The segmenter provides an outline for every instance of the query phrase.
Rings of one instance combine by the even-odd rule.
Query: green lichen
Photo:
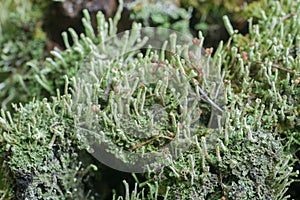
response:
[[[29,58],[31,68],[24,88],[20,89],[13,84],[8,89],[6,76],[3,96],[7,100],[9,91],[21,91],[37,82],[39,86],[32,87],[39,91],[42,87],[52,99],[46,100],[37,95],[37,99],[14,107],[15,111],[11,114],[2,110],[0,122],[1,171],[0,194],[2,198],[53,199],[82,199],[86,198],[105,199],[112,188],[104,184],[102,188],[97,188],[98,184],[107,181],[100,178],[106,172],[88,156],[88,152],[93,153],[91,143],[79,129],[81,123],[95,131],[94,124],[102,128],[105,140],[98,135],[93,142],[97,144],[117,144],[118,148],[130,149],[137,152],[154,151],[171,141],[175,135],[170,134],[174,126],[170,112],[174,114],[175,124],[182,121],[178,107],[181,103],[168,89],[164,89],[164,81],[143,85],[126,88],[126,80],[142,64],[154,64],[150,61],[158,58],[168,67],[173,66],[188,78],[182,83],[191,84],[192,89],[205,86],[205,77],[199,81],[191,81],[199,77],[184,60],[174,56],[167,56],[153,52],[149,48],[147,53],[135,56],[127,55],[127,60],[122,58],[123,54],[113,43],[103,42],[117,33],[116,25],[120,17],[121,8],[115,17],[107,22],[101,12],[97,16],[97,33],[93,30],[88,12],[84,11],[83,23],[86,33],[78,36],[73,29],[69,29],[71,39],[63,32],[66,51],[55,49],[52,53],[53,57],[41,63],[41,68],[37,67],[40,63],[28,52],[18,58]],[[228,17],[223,18],[230,37],[226,43],[221,42],[213,55],[207,48],[205,58],[216,68],[219,75],[223,74],[225,107],[224,125],[220,117],[218,129],[206,127],[213,106],[206,101],[200,101],[199,107],[203,112],[204,118],[194,135],[189,138],[189,148],[184,152],[179,152],[176,159],[171,159],[157,171],[134,175],[135,182],[132,187],[124,180],[125,191],[123,196],[117,191],[112,199],[225,199],[289,199],[287,191],[295,179],[299,181],[296,170],[300,145],[300,120],[299,116],[300,108],[300,67],[299,53],[300,35],[299,2],[290,0],[280,1],[264,1],[260,4],[254,1],[245,11],[245,16],[249,17],[249,34],[240,34],[230,23]],[[151,141],[135,137],[126,130],[135,125],[116,115],[126,104],[118,103],[116,95],[129,88],[129,114],[142,125],[149,124],[152,115],[150,111],[152,103],[171,105],[160,117],[161,121],[153,125],[164,136]],[[134,23],[131,37],[114,40],[126,49],[137,47],[141,25]],[[88,81],[93,81],[97,90],[96,101],[82,101],[80,97],[93,94]],[[14,55],[15,50],[8,54],[2,53],[1,62],[6,65],[2,69],[13,69],[13,61],[2,55]],[[109,149],[118,160],[126,157],[114,149]],[[8,49],[23,48],[10,42],[4,44]],[[87,71],[94,79],[84,77]],[[90,120],[98,114],[99,121]],[[20,65],[21,71],[29,65]],[[20,77],[8,71],[11,77]],[[23,77],[16,82],[22,84]],[[77,115],[81,108],[83,115]],[[116,56],[111,60],[112,51]],[[254,5],[262,5],[258,10]],[[204,39],[200,35],[201,46]],[[148,96],[143,103],[143,95]],[[155,136],[148,133],[147,138]],[[110,87],[109,94],[104,92]],[[36,51],[40,56],[43,51]],[[139,131],[143,137],[144,131]],[[3,36],[0,44],[5,40]],[[71,46],[69,40],[73,42]]]
[[[139,0],[131,2],[125,4],[125,7],[131,11],[130,16],[131,20],[135,21],[140,22],[145,26],[151,26],[169,28],[183,33],[190,34],[189,27],[192,9],[187,10],[180,7],[177,1],[152,1]]]
[[[233,33],[231,39],[226,45],[228,52],[224,51],[226,58],[224,64],[227,74],[227,79],[230,80],[234,93],[238,93],[247,102],[239,105],[244,107],[249,113],[257,112],[247,108],[255,103],[254,99],[259,98],[264,109],[261,114],[262,118],[260,123],[267,129],[274,131],[280,135],[284,135],[287,141],[292,140],[293,142],[292,152],[295,153],[299,150],[299,97],[300,91],[298,82],[300,69],[299,54],[299,34],[300,22],[297,12],[300,6],[299,2],[290,1],[288,2],[271,2],[265,5],[267,10],[261,10],[262,15],[258,19],[257,24],[253,24],[252,19],[250,21],[249,34],[244,36],[240,34]]]
[[[289,157],[283,154],[283,148],[279,141],[274,138],[271,133],[256,132],[251,136],[253,141],[244,136],[246,133],[240,130],[228,131],[230,141],[229,145],[224,145],[225,141],[219,139],[216,145],[216,148],[204,149],[211,144],[204,144],[209,137],[201,138],[201,142],[197,141],[193,148],[169,166],[165,167],[160,175],[152,175],[147,179],[157,181],[159,185],[159,195],[163,195],[168,188],[169,194],[168,199],[177,199],[175,198],[188,199],[194,198],[203,199],[221,199],[223,196],[229,199],[255,199],[256,197],[264,199],[280,199],[284,196],[285,190],[290,183],[287,177],[291,175],[292,169],[285,164],[289,161]]]
[[[6,128],[1,131],[2,139],[1,150],[4,154],[6,158],[5,165],[14,183],[15,192],[13,197],[19,199],[28,198],[48,198],[53,197],[56,199],[75,198],[79,199],[84,197],[88,194],[84,187],[84,182],[83,177],[87,178],[86,175],[90,169],[97,169],[95,165],[83,164],[79,156],[82,149],[81,145],[73,125],[73,119],[69,109],[71,101],[69,94],[61,97],[54,97],[52,102],[47,102],[47,100],[32,102],[24,106],[20,105],[12,118],[9,113],[5,114],[3,111],[1,119]]]
[[[43,22],[43,9],[47,7],[47,3],[38,0],[34,1],[25,0],[27,1],[10,0],[3,2],[4,9],[2,6],[4,13],[7,11],[5,15],[1,12],[0,25],[0,55],[1,59],[0,64],[0,86],[1,90],[0,94],[1,108],[6,109],[11,109],[11,103],[20,101],[25,102],[29,101],[33,96],[37,96],[41,93],[40,89],[35,86],[34,74],[41,69],[38,68],[47,54],[46,48],[47,44],[46,35],[42,28]]]

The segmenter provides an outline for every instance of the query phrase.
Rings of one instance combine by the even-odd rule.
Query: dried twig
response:
[[[200,93],[209,104],[211,104],[212,108],[213,107],[220,112],[223,113],[223,110],[210,98],[208,96],[200,87],[199,90]]]
[[[131,148],[130,149],[130,150],[134,150],[138,148],[140,148],[145,145],[157,139],[161,138],[170,139],[168,140],[173,140],[173,138],[166,136],[162,135],[158,135],[158,136],[153,137],[149,139],[146,141],[134,146]]]
[[[295,73],[296,71],[297,70],[292,70],[284,67],[276,64],[272,64],[271,66],[275,68],[280,69],[286,71],[290,73]],[[262,62],[258,61],[254,61],[255,63],[260,64],[265,64]]]
[[[295,13],[291,13],[289,14],[284,17],[283,17],[282,21],[285,21],[296,15]]]

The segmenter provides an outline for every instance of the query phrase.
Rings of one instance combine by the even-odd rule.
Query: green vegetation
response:
[[[118,32],[117,26],[120,19],[123,5],[122,0],[114,18],[107,21],[101,11],[96,15],[97,24],[94,28],[88,11],[84,9],[82,22],[86,33],[78,35],[72,28],[62,34],[65,45],[65,50],[54,49],[47,59],[46,42],[47,38],[42,28],[43,11],[49,5],[41,1],[27,1],[22,8],[17,0],[11,0],[4,4],[6,11],[16,10],[8,15],[1,15],[0,44],[0,97],[2,104],[0,120],[0,199],[9,199],[182,199],[280,199],[299,198],[299,193],[293,192],[293,184],[300,180],[298,173],[299,163],[300,135],[300,2],[291,0],[252,2],[241,10],[232,9],[224,2],[222,8],[231,12],[240,12],[249,21],[249,32],[244,34],[235,29],[226,15],[222,19],[229,36],[228,41],[220,41],[217,49],[206,48],[203,67],[210,66],[224,84],[224,107],[223,118],[218,117],[219,127],[215,129],[208,126],[209,118],[214,106],[205,100],[193,101],[191,108],[187,107],[188,95],[202,96],[197,88],[206,88],[205,92],[213,102],[216,85],[208,84],[210,79],[191,65],[191,54],[184,50],[185,46],[176,48],[176,36],[172,33],[167,39],[173,52],[156,51],[149,48],[144,53],[130,54],[129,50],[143,46],[144,41],[141,35],[142,24],[133,23],[131,32],[120,38],[111,38]],[[128,160],[128,154],[120,149],[141,153],[155,151],[177,138],[182,138],[177,141],[177,145],[188,145],[186,151],[179,152],[175,159],[167,159],[166,165],[156,166],[159,170],[130,175],[127,179],[114,184],[104,178],[107,172],[106,167],[92,157],[100,144],[108,146],[109,152],[124,163]],[[177,29],[172,22],[184,18],[180,27],[188,27],[191,12],[178,8],[174,15],[159,17],[161,9],[153,15],[139,13],[139,8],[131,15],[137,20],[144,19],[143,23]],[[142,135],[142,139],[131,133],[137,126],[148,125],[155,116],[150,112],[154,104],[168,105],[166,111],[161,113],[159,121],[152,126],[163,131],[156,133],[137,132]],[[155,72],[160,81],[149,81],[137,72],[139,69],[148,74]],[[201,49],[205,39],[200,32],[191,45]],[[102,132],[90,139],[81,127]],[[121,111],[137,121],[125,123],[128,118],[118,115]],[[202,1],[188,1],[196,9]],[[182,123],[188,126],[181,132],[176,132]],[[217,0],[210,5],[208,1],[204,3],[214,10]],[[210,9],[203,11],[198,13],[208,16]],[[173,73],[175,82],[166,79]],[[171,88],[184,88],[175,93]],[[114,171],[114,176],[121,176],[121,172]],[[193,127],[193,134],[178,135],[189,132]],[[198,120],[197,127],[190,122]],[[154,68],[160,64],[165,68]],[[132,76],[138,74],[138,79]]]
[[[1,87],[0,94],[1,108],[6,109],[11,109],[11,102],[28,102],[29,97],[38,96],[42,93],[39,87],[36,87],[36,83],[35,74],[41,71],[41,66],[46,55],[48,55],[47,50],[47,40],[45,32],[42,30],[43,20],[43,14],[42,9],[46,7],[46,4],[40,0],[30,1],[9,0],[1,3],[2,10],[0,18],[0,82],[1,80],[0,89]]]
[[[143,26],[150,26],[154,27],[161,26],[159,27],[169,28],[183,33],[190,34],[189,23],[190,25],[190,20],[192,12],[192,8],[187,10],[178,6],[178,2],[176,5],[176,1],[150,1],[138,0],[133,2],[125,4],[127,9],[131,10],[130,19],[143,24]]]

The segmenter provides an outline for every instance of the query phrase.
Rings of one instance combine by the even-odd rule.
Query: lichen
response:
[[[31,102],[24,106],[20,105],[12,119],[9,113],[2,112],[2,120],[6,128],[1,131],[2,137],[1,151],[5,154],[6,159],[5,164],[14,183],[15,192],[13,197],[18,199],[31,198],[49,198],[54,195],[55,199],[70,198],[82,198],[86,196],[87,192],[83,186],[84,182],[83,178],[85,177],[90,169],[97,169],[95,165],[83,163],[80,160],[79,154],[83,149],[74,129],[72,116],[68,108],[71,102],[70,95],[66,95],[61,97],[54,97],[52,102],[48,102],[45,98],[43,101]]]
[[[142,25],[134,22],[131,34],[110,40],[118,31],[116,27],[121,15],[122,1],[115,17],[106,21],[102,13],[97,14],[97,31],[93,30],[91,19],[87,11],[83,12],[84,34],[79,35],[71,28],[62,35],[66,50],[53,49],[52,58],[48,58],[43,62],[35,57],[44,57],[45,37],[42,33],[39,24],[27,33],[22,26],[22,22],[13,17],[0,20],[12,20],[17,26],[10,26],[10,30],[18,36],[16,40],[9,38],[7,33],[1,35],[0,43],[3,47],[1,55],[1,69],[5,77],[3,91],[0,96],[3,106],[11,106],[7,100],[12,98],[10,94],[19,97],[13,101],[25,101],[25,104],[15,104],[12,112],[1,111],[0,126],[1,198],[32,199],[60,199],[109,198],[108,194],[115,188],[108,187],[101,178],[105,172],[102,164],[96,162],[88,156],[94,155],[95,147],[105,144],[112,155],[124,163],[127,159],[123,149],[140,153],[153,152],[170,143],[175,138],[180,122],[191,125],[185,115],[181,115],[186,109],[184,102],[177,98],[172,88],[189,85],[190,89],[182,89],[183,100],[188,96],[187,91],[199,97],[199,104],[191,109],[188,113],[197,119],[197,114],[201,113],[200,123],[196,125],[194,134],[188,135],[188,148],[179,152],[172,160],[170,155],[160,159],[168,161],[155,170],[140,174],[133,174],[135,182],[131,186],[124,180],[125,192],[115,192],[113,199],[281,199],[289,199],[288,190],[295,180],[299,181],[297,166],[300,144],[300,97],[300,61],[299,57],[300,43],[300,30],[299,0],[253,2],[243,12],[244,16],[249,17],[249,32],[245,35],[234,29],[227,16],[222,17],[230,39],[226,42],[221,41],[215,53],[212,48],[206,48],[204,58],[216,69],[215,73],[225,83],[223,100],[227,103],[222,109],[224,116],[217,118],[218,128],[208,127],[210,115],[215,106],[195,88],[207,88],[204,93],[214,101],[218,101],[212,97],[214,85],[207,84],[207,79],[189,65],[190,58],[174,54],[166,55],[164,51],[159,52],[149,49],[139,54],[123,54],[128,50],[140,47],[138,43],[143,43],[140,33]],[[167,79],[158,75],[160,81],[149,83],[129,80],[139,68],[149,73],[160,69],[154,67],[159,64],[164,66],[161,76],[174,71],[179,81],[168,87]],[[151,110],[157,110],[157,105],[168,105],[167,109],[159,115],[153,127],[162,131],[154,134],[141,129],[134,135],[129,131],[139,126],[147,127],[155,117]],[[100,124],[102,132],[90,140],[81,128],[88,128],[96,133]],[[24,43],[12,42],[26,40],[25,35],[40,39],[30,40],[28,51],[23,54]],[[204,38],[201,33],[192,41],[202,47]],[[39,13],[37,18],[24,18],[34,24],[41,19]],[[17,35],[16,30],[22,30],[23,34]],[[126,116],[118,116],[121,110]],[[97,188],[100,182],[104,187]],[[36,96],[34,100],[27,99]],[[150,70],[144,66],[150,66]]]
[[[174,30],[188,34],[190,34],[190,30],[189,28],[191,15],[192,13],[192,9],[185,9],[180,7],[178,1],[143,1],[138,0],[131,2],[125,3],[125,7],[131,11],[130,15],[130,19],[134,21],[139,22],[143,24],[143,26],[160,27],[168,28]]]
[[[11,103],[16,102],[27,102],[34,96],[38,96],[41,91],[35,87],[34,75],[39,68],[44,58],[46,57],[47,53],[46,49],[47,43],[46,35],[42,28],[43,13],[42,9],[46,7],[47,3],[39,1],[40,0],[32,1],[26,0],[21,2],[17,0],[8,0],[10,1],[5,1],[3,10],[9,12],[0,18],[0,57],[1,55],[0,67],[1,81],[0,86],[1,90],[0,94],[1,108],[11,110]]]

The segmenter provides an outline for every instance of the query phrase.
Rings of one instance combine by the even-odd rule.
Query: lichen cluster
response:
[[[57,199],[66,198],[73,198],[80,199],[88,196],[84,191],[84,183],[83,178],[90,169],[98,170],[93,164],[86,166],[80,160],[79,156],[81,148],[77,141],[77,136],[73,126],[73,118],[68,108],[71,101],[69,94],[58,98],[54,98],[52,102],[45,100],[37,102],[32,102],[24,106],[21,105],[17,108],[18,112],[17,122],[8,115],[5,115],[3,111],[1,120],[3,121],[2,127],[4,131],[1,139],[4,144],[1,150],[8,159],[6,164],[9,169],[9,173],[15,181],[13,186],[17,189],[14,193],[14,198],[19,199],[29,198],[31,199],[40,198],[45,199],[53,196]]]
[[[1,108],[6,109],[11,109],[11,103],[13,102],[28,101],[28,97],[37,96],[41,93],[40,88],[35,87],[35,79],[34,75],[41,70],[40,66],[47,54],[47,42],[46,35],[42,28],[43,13],[42,10],[48,4],[39,0],[33,1],[25,1],[11,0],[0,3],[3,10],[0,17],[0,54],[1,58],[0,63],[0,87],[1,89],[0,94]]]
[[[178,1],[142,1],[138,0],[131,2],[125,3],[125,7],[131,11],[130,18],[135,21],[140,22],[145,26],[153,26],[157,27],[158,26],[182,32],[190,35],[190,30],[189,28],[190,24],[190,20],[192,12],[192,8],[188,9],[181,8]]]
[[[41,13],[29,15],[27,19],[34,24],[33,29],[22,34],[14,29],[23,30],[22,22],[13,17],[1,18],[0,52],[1,90],[2,108],[11,107],[13,111],[1,110],[0,123],[0,179],[0,197],[19,199],[166,199],[289,199],[288,189],[295,180],[299,181],[297,167],[299,161],[300,135],[300,53],[300,2],[291,0],[253,2],[242,11],[249,19],[249,32],[241,35],[231,24],[227,16],[222,17],[229,36],[228,42],[220,42],[217,49],[207,48],[202,56],[204,61],[201,66],[211,68],[215,77],[210,77],[193,65],[193,52],[177,45],[176,34],[170,34],[159,52],[149,47],[143,52],[129,51],[140,49],[146,42],[142,35],[142,24],[133,23],[131,32],[126,32],[120,37],[115,37],[123,6],[122,0],[114,18],[106,20],[101,11],[96,15],[97,26],[95,31],[89,14],[85,9],[82,20],[86,33],[78,35],[72,28],[62,34],[66,50],[53,49],[50,57],[44,59],[45,37],[38,22],[41,18]],[[175,141],[178,146],[185,144],[186,148],[173,154],[165,152],[167,162],[141,174],[132,174],[134,181],[123,180],[124,189],[114,188],[101,178],[106,174],[105,167],[91,156],[97,157],[97,147],[102,146],[117,160],[124,164],[128,161],[128,152],[143,154],[157,151]],[[211,125],[212,113],[216,112],[216,108],[212,102],[219,103],[220,98],[226,105],[220,109],[223,115],[215,116],[216,128]],[[211,83],[217,76],[224,86],[218,99],[214,98],[217,86]],[[201,33],[188,44],[203,48],[204,38]],[[24,47],[23,40],[30,41],[28,51],[21,51]],[[9,37],[9,30],[19,37]],[[28,35],[35,39],[20,38]],[[169,43],[171,51],[165,51]],[[153,109],[161,112],[154,114]],[[16,22],[16,26],[12,26],[12,21]],[[18,102],[10,105],[9,101]],[[16,15],[22,15],[20,10]]]

